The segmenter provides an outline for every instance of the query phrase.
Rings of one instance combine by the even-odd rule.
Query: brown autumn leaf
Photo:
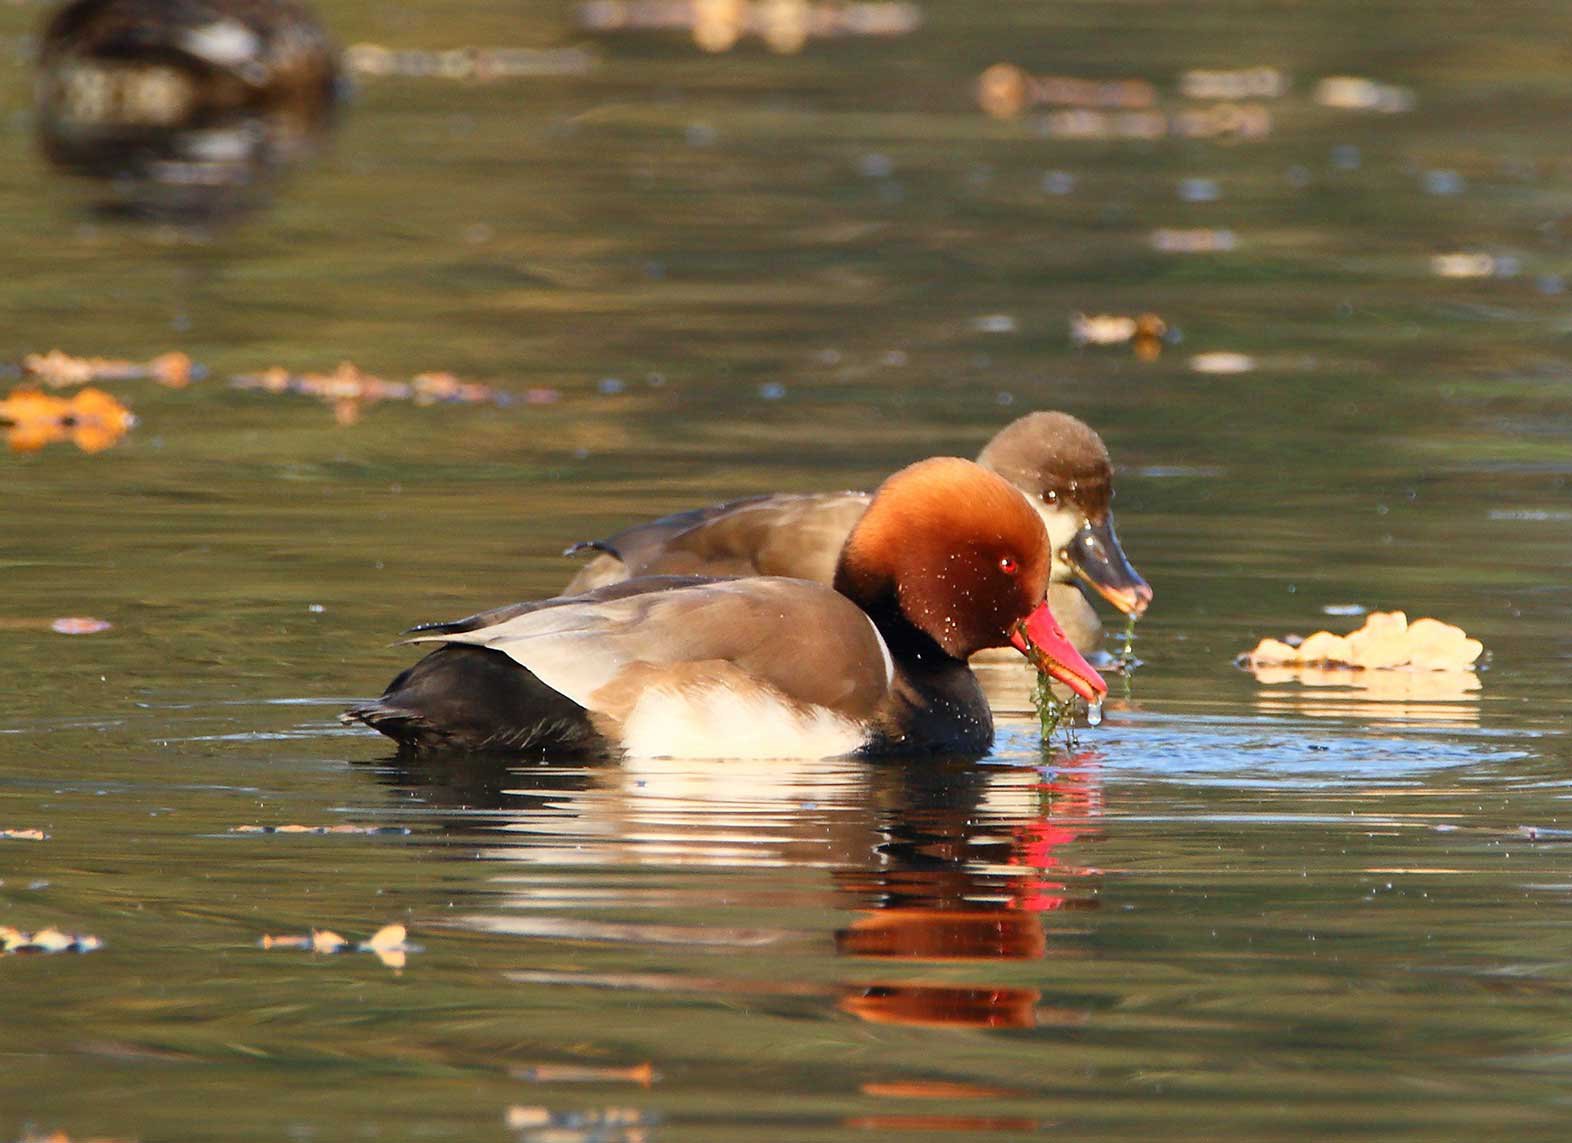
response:
[[[7,426],[7,442],[14,451],[36,451],[50,443],[70,439],[84,451],[96,452],[114,445],[135,423],[135,418],[125,406],[105,392],[92,388],[82,389],[68,399],[45,393],[37,388],[22,387],[13,390],[7,399],[0,400],[0,423]]]

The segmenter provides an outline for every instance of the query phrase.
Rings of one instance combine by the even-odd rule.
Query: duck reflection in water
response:
[[[413,802],[425,805],[463,844],[464,855],[534,865],[540,875],[493,877],[502,894],[459,922],[466,927],[526,937],[738,949],[777,947],[800,937],[793,930],[579,919],[568,905],[586,893],[604,902],[595,869],[665,868],[688,871],[679,878],[619,887],[613,895],[625,905],[706,907],[714,901],[714,880],[695,887],[690,873],[705,868],[726,870],[726,898],[740,904],[763,892],[772,907],[824,909],[824,893],[776,872],[821,869],[835,900],[859,910],[856,920],[833,935],[837,955],[880,967],[874,979],[838,987],[788,980],[654,974],[521,972],[511,976],[518,983],[787,997],[822,996],[846,1014],[874,1023],[938,1027],[1013,1028],[1085,1022],[1085,1011],[1043,1004],[1042,989],[990,983],[988,965],[1078,955],[1080,933],[1059,924],[1045,929],[1045,914],[1098,909],[1096,870],[1067,861],[1063,847],[1100,838],[1100,755],[1089,752],[1058,759],[1050,770],[939,759],[881,763],[849,758],[800,761],[629,759],[592,765],[511,765],[470,755],[403,756],[379,773]],[[979,983],[960,986],[922,981],[921,964],[975,964]],[[479,830],[486,831],[486,849],[475,850]]]
[[[873,866],[837,874],[838,889],[874,904],[836,936],[837,950],[845,956],[891,962],[939,963],[1037,960],[1050,954],[1043,913],[1098,908],[1099,902],[1086,878],[1095,871],[1067,864],[1055,850],[1073,841],[1093,839],[1101,802],[1096,753],[1088,752],[1062,760],[1047,776],[1036,770],[977,767],[898,769],[875,775],[883,842]],[[985,985],[959,986],[883,981],[849,989],[838,1002],[841,1009],[870,1022],[923,1026],[1030,1027],[1044,1021],[1079,1024],[1085,1017],[1081,1012],[1042,1008],[1040,989]]]
[[[184,224],[206,223],[244,213],[266,201],[264,189],[280,170],[312,154],[330,127],[340,88],[336,50],[310,12],[290,0],[75,0],[53,14],[42,33],[35,90],[38,134],[45,156],[60,169],[101,180],[108,189],[100,207],[107,213]]]

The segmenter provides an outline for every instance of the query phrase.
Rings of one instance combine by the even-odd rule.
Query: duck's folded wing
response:
[[[710,576],[649,576],[635,582],[624,577],[578,594],[570,593],[542,600],[518,602],[483,611],[457,620],[431,622],[417,625],[408,629],[405,634],[428,636],[462,633],[495,626],[517,617],[544,609],[558,607],[583,598],[606,600],[710,582]]]
[[[628,577],[662,574],[744,575],[777,575],[830,583],[841,547],[872,497],[867,493],[854,491],[817,494],[782,494],[759,496],[672,515],[624,530],[604,540],[581,546],[602,552],[569,583],[569,593]]]
[[[871,717],[888,693],[893,670],[887,649],[868,617],[848,600],[826,587],[797,580],[761,577],[741,580],[697,582],[677,580],[657,588],[550,600],[486,626],[424,633],[409,641],[461,643],[486,647],[510,656],[548,686],[589,710],[618,716],[637,688],[694,685],[709,667],[724,668],[724,678],[769,688],[791,703],[829,708],[853,718]],[[630,581],[629,590],[650,581]]]

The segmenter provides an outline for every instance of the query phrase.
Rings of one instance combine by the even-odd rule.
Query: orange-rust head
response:
[[[1045,528],[1037,513],[1008,481],[966,460],[941,456],[912,465],[887,479],[846,542],[835,577],[836,588],[872,613],[894,606],[913,627],[929,636],[946,654],[961,660],[981,649],[1009,645],[1013,628],[1045,598],[1051,555]]]

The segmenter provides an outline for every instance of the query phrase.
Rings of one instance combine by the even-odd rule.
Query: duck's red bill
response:
[[[1010,641],[1042,672],[1063,683],[1088,702],[1096,702],[1109,691],[1106,682],[1073,645],[1060,627],[1045,600],[1025,619],[1015,624]]]

